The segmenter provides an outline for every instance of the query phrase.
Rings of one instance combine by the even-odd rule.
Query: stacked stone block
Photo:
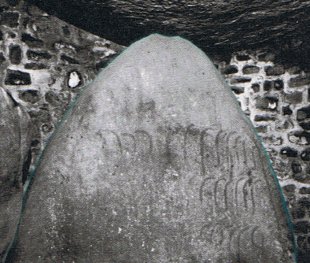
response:
[[[34,123],[36,132],[32,142],[33,162],[42,149],[64,112],[67,106],[83,86],[95,78],[97,72],[115,55],[124,48],[111,42],[85,32],[67,24],[56,18],[52,17],[32,6],[25,5],[24,1],[11,3],[7,1],[0,1],[0,8],[1,12],[0,19],[0,85],[10,91],[15,100],[26,108]]]
[[[224,62],[218,63],[218,67],[224,75],[227,82],[237,98],[243,111],[246,113],[253,123],[265,146],[271,158],[273,166],[276,172],[292,213],[298,245],[301,250],[302,257],[306,258],[310,248],[310,186],[310,117],[309,94],[310,74],[295,67],[285,67],[276,63],[272,54],[261,53],[260,51],[233,54],[229,64]]]

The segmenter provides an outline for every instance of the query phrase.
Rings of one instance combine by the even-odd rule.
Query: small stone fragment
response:
[[[297,74],[301,73],[301,71],[300,67],[296,66],[293,66],[291,67],[287,70],[289,74]]]
[[[285,103],[286,102],[292,104],[297,104],[302,102],[303,94],[304,93],[296,91],[292,93],[286,93],[284,96]]]
[[[48,69],[49,67],[48,65],[41,63],[26,63],[25,65],[25,69],[36,70]]]
[[[266,133],[268,129],[268,126],[258,126],[256,127],[255,128],[258,133]]]
[[[310,232],[310,222],[308,221],[300,221],[296,223],[294,228],[296,233],[300,233],[307,234]]]
[[[285,73],[284,67],[279,65],[275,66],[269,66],[265,67],[265,71],[267,76],[277,76],[281,75]]]
[[[292,184],[288,185],[287,185],[283,187],[283,188],[285,192],[291,192],[289,193],[294,192],[295,192],[296,186]]]
[[[273,96],[266,96],[264,97],[258,97],[256,100],[256,107],[259,109],[266,110],[270,110],[272,111],[277,110],[278,98]]]
[[[259,72],[260,70],[260,68],[254,65],[245,65],[242,70],[244,74],[254,74]]]
[[[261,53],[263,54],[259,54],[258,57],[259,61],[270,62],[274,61],[275,57],[275,55],[271,53]]]
[[[293,78],[290,79],[289,84],[290,87],[299,87],[303,86],[308,85],[310,84],[310,74],[304,74],[306,75],[301,75],[297,77]]]
[[[273,82],[268,80],[265,80],[264,82],[264,86],[263,87],[265,91],[270,91],[271,90],[273,86]]]
[[[304,130],[299,130],[301,131],[296,131],[292,132],[289,134],[289,138],[290,142],[299,144],[300,145],[305,145],[310,144],[310,133]]]
[[[275,116],[271,115],[257,115],[254,117],[254,121],[260,122],[263,121],[274,121],[276,119]]]
[[[14,39],[16,38],[16,33],[12,32],[8,32],[9,38]]]
[[[24,91],[21,91],[19,95],[20,99],[22,99],[22,100],[33,104],[34,103],[38,102],[40,100],[39,91],[35,90],[28,90]]]
[[[20,47],[21,46],[15,45],[11,46],[10,45],[9,57],[12,64],[20,64],[22,57],[22,51]]]
[[[293,113],[292,110],[291,110],[289,105],[285,106],[283,106],[282,109],[283,115],[291,115]]]
[[[278,90],[282,90],[284,87],[284,85],[283,80],[279,79],[278,79],[274,81],[273,80],[273,85],[274,89]]]
[[[80,62],[75,59],[64,54],[61,55],[61,60],[68,62],[70,64],[80,64],[78,63]]]
[[[0,65],[6,60],[2,52],[0,52]]]
[[[68,74],[68,86],[71,88],[75,88],[81,85],[82,81],[80,73],[76,71],[73,71]]]
[[[277,80],[272,81],[270,80],[265,80],[264,83],[264,90],[266,91],[270,91],[271,89],[282,90],[284,86],[283,80],[279,79]]]
[[[298,151],[292,148],[288,147],[285,147],[281,149],[280,152],[281,154],[286,156],[289,157],[297,157],[298,155]]]
[[[60,106],[62,104],[62,100],[60,98],[59,94],[55,93],[55,92],[51,90],[49,91],[45,94],[45,99],[50,105],[55,106]]]
[[[299,206],[304,208],[306,209],[310,209],[310,199],[306,197],[303,197],[299,199],[298,202]]]
[[[36,48],[41,47],[45,44],[44,43],[42,40],[38,39],[27,33],[23,33],[21,38],[21,42],[22,41],[28,45],[29,47]]]
[[[296,181],[301,182],[305,182],[308,178],[309,176],[307,174],[303,173],[296,173],[298,174],[293,174],[293,177]]]
[[[40,60],[44,59],[48,59],[52,58],[52,55],[49,53],[45,51],[38,51],[28,50],[26,53],[27,56],[29,60],[39,61]]]
[[[229,65],[225,67],[222,71],[223,74],[228,75],[233,74],[238,72],[238,70],[237,66],[233,65]]]
[[[62,29],[65,36],[70,36],[70,31],[68,26],[66,25],[67,26],[63,26]]]
[[[303,150],[300,156],[302,160],[306,161],[310,161],[310,148],[306,148],[308,149]]]
[[[293,161],[291,165],[292,172],[295,174],[300,173],[302,172],[302,168],[301,164],[297,161]],[[293,156],[289,156],[287,157],[291,157]]]
[[[260,90],[260,84],[258,83],[253,83],[251,86],[251,87],[255,93],[259,92]]]
[[[277,120],[275,123],[275,130],[277,131],[281,131],[289,129],[292,125],[291,122],[290,122],[286,120]]]
[[[310,130],[310,106],[306,107],[304,107],[297,110],[297,120],[299,124],[302,128],[306,130]]]
[[[7,72],[7,74],[5,80],[5,84],[8,85],[30,85],[31,83],[31,78],[29,73],[20,71],[18,70],[12,70],[8,69]]]
[[[44,108],[40,108],[39,110],[35,110],[29,111],[29,114],[31,118],[35,120],[39,123],[47,123],[51,122],[51,116],[48,110]]]
[[[310,187],[302,187],[299,192],[301,194],[308,194],[306,195],[310,194]]]
[[[45,133],[51,132],[53,130],[53,126],[49,123],[45,124],[44,123],[41,127],[41,130]]]
[[[244,87],[236,86],[231,86],[231,90],[236,94],[238,95],[244,93]]]
[[[250,59],[250,56],[247,54],[243,54],[241,53],[236,55],[236,59],[239,61],[246,61]]]
[[[246,83],[251,81],[251,79],[252,78],[248,77],[239,76],[237,77],[232,78],[230,82],[231,84],[242,83]]]
[[[300,234],[297,237],[297,244],[299,249],[298,258],[298,263],[309,263],[310,261],[310,240],[309,236]]]
[[[306,213],[305,214],[305,209],[303,208],[299,205],[299,206],[294,207],[292,211],[292,215],[294,219],[300,219],[304,218]]]

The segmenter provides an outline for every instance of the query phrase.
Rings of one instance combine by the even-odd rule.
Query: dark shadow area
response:
[[[37,0],[28,0],[29,3],[35,4],[48,13],[85,30],[123,45],[128,45],[152,33],[160,33],[166,35],[179,35],[188,39],[205,51],[210,56],[218,55],[225,56],[233,51],[266,48],[274,51],[277,55],[277,61],[287,65],[298,65],[303,68],[309,68],[309,60],[310,20],[309,16],[310,10],[310,3],[302,1],[256,1],[252,1],[250,6],[246,0],[236,1],[203,1],[199,4],[188,1],[180,1],[176,4],[169,1],[146,1],[134,1],[98,0],[94,1],[74,0],[51,0],[47,1]]]

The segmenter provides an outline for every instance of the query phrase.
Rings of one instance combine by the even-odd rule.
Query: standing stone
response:
[[[19,217],[21,203],[22,189],[22,176],[23,170],[27,167],[24,167],[30,147],[30,121],[29,117],[4,89],[0,88],[0,261],[3,256],[7,247],[12,239],[14,235]]]
[[[158,35],[152,35],[131,46],[101,73],[93,83],[86,89],[59,128],[46,151],[37,170],[20,228],[19,240],[13,262],[98,262],[102,263],[123,262],[210,262],[214,263],[241,262],[255,263],[278,262],[294,262],[290,255],[291,245],[288,236],[287,219],[281,203],[281,195],[267,159],[250,123],[242,114],[232,94],[205,54],[189,42],[178,37],[169,38]]]

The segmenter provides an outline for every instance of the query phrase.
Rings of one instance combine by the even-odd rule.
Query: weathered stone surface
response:
[[[235,1],[201,0],[197,1],[189,0],[180,0],[176,1],[166,0],[155,1],[151,0],[136,1],[130,0],[95,0],[91,1],[71,0],[51,0],[47,1],[37,0],[27,0],[31,3],[34,3],[47,12],[86,30],[121,44],[126,45],[151,33],[157,33],[179,35],[188,38],[205,50],[212,52],[222,53],[227,50],[232,51],[262,47],[273,47],[284,56],[291,60],[298,60],[304,64],[308,64],[309,59],[310,19],[308,15],[310,8],[310,1],[294,1],[254,0],[250,2],[243,0]],[[247,60],[251,58],[242,53],[237,56],[237,60]]]
[[[0,261],[4,253],[4,252],[12,238],[13,238],[19,216],[20,206],[21,206],[22,182],[22,176],[23,170],[27,168],[25,165],[30,147],[30,120],[28,116],[12,98],[0,87],[0,170]]]
[[[134,44],[102,72],[98,77],[83,93],[76,105],[61,125],[47,149],[37,170],[21,225],[18,244],[13,262],[219,262],[293,262],[289,255],[290,245],[285,215],[282,209],[280,194],[266,158],[250,124],[241,113],[230,91],[204,53],[188,42],[179,38],[167,38],[157,35],[153,35]]]

